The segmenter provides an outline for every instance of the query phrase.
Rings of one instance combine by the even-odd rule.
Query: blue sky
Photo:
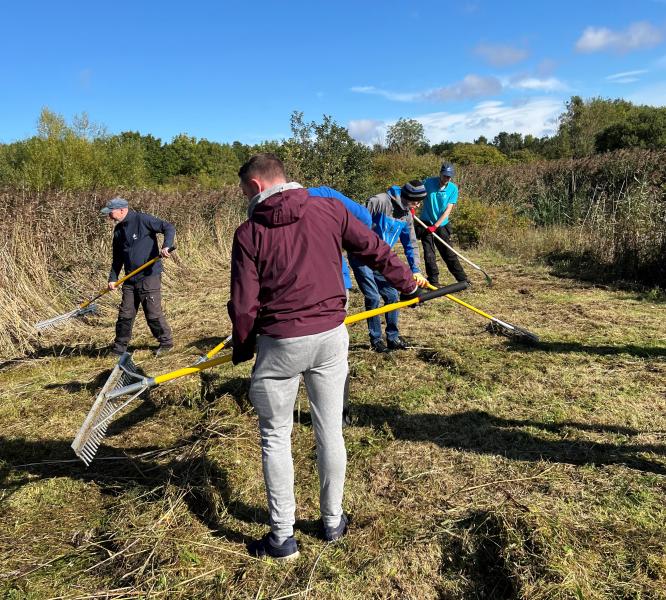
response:
[[[381,141],[387,127],[401,117],[422,121],[430,141],[470,141],[481,134],[491,138],[501,130],[542,135],[552,133],[565,102],[571,95],[621,97],[640,103],[666,106],[666,0],[601,1],[589,0],[547,2],[471,0],[451,2],[393,0],[319,1],[192,1],[39,2],[5,3],[0,32],[0,141],[7,142],[33,135],[39,112],[44,105],[69,119],[83,112],[113,133],[129,130],[151,133],[166,142],[179,132],[226,143],[237,139],[249,143],[289,136],[289,116],[293,110],[303,111],[307,120],[318,120],[327,113],[363,142]]]

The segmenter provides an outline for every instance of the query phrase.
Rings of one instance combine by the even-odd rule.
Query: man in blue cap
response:
[[[455,173],[452,163],[444,162],[441,167],[439,177],[429,177],[424,182],[426,196],[421,210],[420,219],[425,223],[426,229],[417,223],[416,232],[422,243],[427,277],[429,282],[433,285],[439,285],[439,271],[435,249],[436,245],[448,269],[458,282],[469,280],[455,253],[445,246],[435,240],[433,234],[437,235],[450,245],[451,230],[449,218],[458,201],[458,187],[451,181]]]
[[[167,259],[170,255],[169,249],[174,245],[175,227],[170,223],[148,214],[130,210],[127,200],[117,197],[110,200],[100,212],[115,223],[112,246],[112,264],[108,279],[108,289],[115,290],[122,269],[129,273],[158,255]],[[116,337],[110,352],[120,355],[126,351],[131,337],[133,324],[139,306],[142,306],[149,329],[160,345],[155,351],[156,357],[173,349],[172,331],[166,320],[161,304],[161,278],[162,266],[161,261],[157,261],[153,265],[138,273],[122,285],[122,299],[116,324]],[[157,233],[164,235],[162,249],[158,248]]]

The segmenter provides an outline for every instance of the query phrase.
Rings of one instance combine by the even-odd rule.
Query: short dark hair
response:
[[[246,183],[251,179],[255,177],[260,177],[267,180],[274,180],[280,178],[286,178],[286,176],[283,162],[274,153],[261,153],[253,156],[239,168],[238,175],[242,182]]]

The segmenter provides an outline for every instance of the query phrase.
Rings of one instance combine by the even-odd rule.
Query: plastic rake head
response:
[[[78,308],[64,314],[36,323],[35,327],[39,333],[55,327],[71,319],[81,317],[90,314],[97,314],[98,310],[96,304],[91,304],[83,308]]]
[[[487,325],[487,330],[493,333],[506,336],[514,341],[528,345],[537,345],[539,342],[539,336],[525,329],[499,321],[498,319],[494,319]]]
[[[147,383],[142,385],[146,378],[139,374],[130,353],[125,352],[120,358],[104,386],[101,390],[71,446],[77,456],[89,467],[106,433],[109,424],[114,416],[128,404],[149,387]],[[135,393],[130,398],[124,397],[109,397],[115,391],[128,386],[132,384],[136,384]]]

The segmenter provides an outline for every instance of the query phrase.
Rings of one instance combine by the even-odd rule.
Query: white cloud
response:
[[[498,78],[490,76],[486,77],[482,77],[475,75],[468,75],[461,81],[450,85],[427,91],[423,95],[424,99],[435,101],[447,101],[464,100],[497,94],[501,92],[503,86]]]
[[[648,72],[645,68],[640,70],[637,70],[622,72],[607,76],[605,79],[608,81],[616,83],[628,83],[638,81],[639,79],[637,76],[644,74]]]
[[[509,86],[516,89],[528,90],[548,92],[567,90],[567,86],[560,80],[554,77],[541,78],[533,77],[523,77],[510,80]]]
[[[634,71],[624,71],[621,73],[616,73],[613,75],[609,75],[605,78],[609,81],[613,81],[616,79],[623,79],[626,77],[634,77],[637,75],[642,75],[647,72],[647,69],[637,69]]]
[[[360,86],[352,87],[351,91],[357,93],[376,95],[395,101],[404,102],[431,101],[437,102],[446,101],[466,100],[496,94],[502,91],[502,83],[495,77],[482,77],[475,75],[467,75],[463,80],[450,85],[428,90],[415,92],[396,92],[370,86]]]
[[[407,102],[419,100],[423,93],[405,93],[393,92],[374,87],[375,86],[356,86],[351,88],[351,92],[373,95],[377,95],[394,101]]]
[[[631,24],[625,31],[613,31],[604,27],[587,27],[576,43],[577,52],[589,53],[610,50],[623,53],[659,44],[663,38],[663,32],[648,22],[643,21]]]
[[[497,45],[479,44],[474,50],[475,54],[481,57],[490,64],[497,67],[501,67],[515,64],[527,58],[529,54],[527,50],[507,45]]]
[[[425,134],[433,144],[444,140],[470,142],[482,135],[490,139],[501,131],[516,132],[537,136],[552,135],[555,131],[558,117],[564,110],[563,102],[549,98],[533,98],[517,104],[509,105],[501,101],[487,101],[479,103],[470,111],[454,113],[442,112],[429,113],[412,117],[424,126]],[[350,134],[361,142],[370,143],[384,137],[387,128],[396,121],[351,121],[349,125]],[[363,137],[355,135],[354,131],[363,133]]]
[[[386,125],[384,121],[369,119],[362,119],[358,120],[353,120],[349,122],[347,128],[351,136],[358,141],[368,144],[372,144],[376,142],[382,142],[385,136]]]

